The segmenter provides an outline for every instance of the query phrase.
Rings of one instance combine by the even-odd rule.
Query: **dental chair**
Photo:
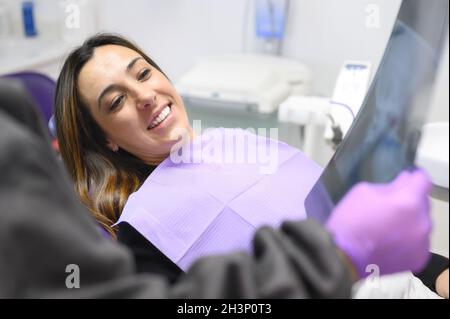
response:
[[[0,112],[4,113],[10,117],[11,119],[16,121],[24,127],[24,129],[28,129],[32,131],[37,135],[45,139],[48,139],[47,129],[42,119],[42,116],[34,100],[28,93],[21,82],[16,80],[7,79],[0,77]]]
[[[21,83],[21,84],[27,92],[29,96],[33,99],[40,115],[44,123],[48,123],[47,129],[51,135],[51,140],[52,148],[56,151],[58,150],[58,146],[56,136],[52,119],[54,110],[54,99],[56,88],[56,84],[54,80],[44,74],[30,71],[26,72],[21,72],[9,74],[1,77],[0,78],[7,81],[10,80]]]
[[[45,122],[49,121],[53,113],[54,107],[54,97],[55,93],[56,85],[55,81],[43,74],[35,72],[22,72],[18,73],[15,73],[2,76],[2,78],[16,80],[22,83],[25,88],[29,94],[35,101],[42,115]]]

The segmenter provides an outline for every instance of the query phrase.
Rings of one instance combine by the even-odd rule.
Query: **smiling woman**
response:
[[[75,183],[75,189],[81,200],[91,211],[96,219],[113,237],[116,233],[111,225],[116,222],[130,194],[136,191],[152,170],[168,156],[170,149],[178,140],[173,132],[175,128],[182,128],[193,135],[182,100],[169,80],[156,63],[131,42],[117,35],[102,34],[92,37],[68,56],[58,79],[55,106],[55,113],[58,138],[62,157]]]
[[[136,156],[149,165],[158,165],[168,154],[175,141],[171,135],[171,130],[176,127],[189,128],[187,116],[181,98],[165,75],[154,65],[135,50],[118,45],[104,45],[95,49],[92,56],[81,69],[78,78],[78,85],[81,98],[85,103],[90,113],[105,134],[107,145],[111,150],[116,151],[120,148]]]

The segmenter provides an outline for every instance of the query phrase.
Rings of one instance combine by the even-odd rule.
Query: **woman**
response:
[[[56,121],[58,138],[62,157],[74,181],[76,191],[82,202],[89,208],[96,219],[111,235],[116,236],[134,251],[138,267],[142,270],[164,273],[170,280],[175,280],[181,272],[180,268],[127,223],[120,223],[117,230],[111,226],[117,222],[130,195],[138,190],[153,170],[168,157],[170,151],[179,141],[175,130],[184,129],[192,140],[194,136],[182,100],[168,79],[157,65],[137,47],[123,38],[111,35],[98,35],[88,40],[79,48],[69,55],[63,67],[57,84],[56,105]]]
[[[171,129],[175,127],[184,127],[191,132],[183,102],[168,79],[157,65],[139,49],[125,39],[110,35],[103,35],[92,38],[67,58],[57,83],[56,106],[56,118],[58,139],[61,146],[61,154],[67,167],[75,182],[76,190],[81,199],[90,209],[97,220],[112,236],[116,234],[111,225],[116,222],[129,195],[136,190],[150,173],[168,154],[170,149],[176,141],[170,138]],[[135,103],[142,112],[118,112],[131,103]],[[158,124],[156,119],[163,110],[169,113],[163,122]],[[121,79],[112,85],[109,81],[113,77]],[[121,64],[122,68],[110,68],[116,64]]]
[[[115,238],[118,231],[111,226],[117,221],[130,194],[135,192],[156,166],[165,158],[176,141],[171,139],[171,129],[178,127],[185,128],[188,132],[192,132],[182,100],[168,79],[155,62],[129,41],[115,35],[100,35],[92,38],[68,57],[62,69],[57,85],[55,114],[60,152],[68,170],[74,180],[76,192],[83,203],[88,207],[99,224]],[[124,230],[125,240],[138,234]],[[167,269],[174,269],[175,274],[179,272],[174,264]],[[164,120],[160,123],[162,111],[166,114]],[[129,108],[130,103],[136,104],[138,108]],[[112,84],[111,79],[120,79]]]

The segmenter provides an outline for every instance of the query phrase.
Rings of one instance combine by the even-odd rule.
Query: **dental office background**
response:
[[[263,54],[294,63],[291,69],[304,73],[298,76],[303,86],[290,93],[311,97],[311,103],[321,103],[335,95],[336,83],[346,61],[358,61],[369,66],[364,87],[368,87],[380,61],[401,2],[400,0],[272,0],[275,10],[281,10],[282,17],[278,17],[271,36],[265,37],[256,21],[266,18],[258,9],[265,0],[66,0],[38,0],[32,1],[0,0],[0,75],[29,70],[43,73],[55,79],[67,53],[91,34],[103,31],[120,33],[134,41],[155,60],[176,85],[183,82],[188,74],[198,80],[199,73],[191,74],[193,67],[203,60],[213,57],[241,57],[250,54]],[[280,101],[272,103],[273,110],[263,112],[233,105],[228,113],[226,103],[198,108],[187,103],[190,120],[201,119],[203,128],[210,126],[240,127],[244,128],[279,127],[279,138],[303,150],[323,167],[334,153],[323,133],[325,129],[320,121],[314,129],[305,129],[301,105],[291,110],[290,120],[278,116]],[[443,122],[447,124],[434,140],[439,140],[440,160],[444,162],[442,174],[448,176],[449,67],[448,38],[427,123]],[[448,182],[447,178],[446,200],[431,199],[434,224],[431,246],[434,252],[449,256],[449,225]],[[314,134],[313,148],[305,144],[309,134]],[[254,73],[262,72],[257,66]],[[428,1],[423,1],[425,11]],[[261,64],[261,69],[271,63]]]

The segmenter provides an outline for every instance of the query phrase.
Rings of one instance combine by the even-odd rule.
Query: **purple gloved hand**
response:
[[[338,204],[327,222],[326,227],[333,237],[336,244],[352,261],[360,277],[364,278],[371,273],[365,270],[368,265],[377,265],[381,274],[388,274],[407,270],[418,271],[425,265],[429,256],[429,236],[431,229],[428,194],[431,189],[431,184],[426,174],[420,170],[411,172],[403,171],[395,180],[388,184],[377,184],[361,183],[352,188]]]

